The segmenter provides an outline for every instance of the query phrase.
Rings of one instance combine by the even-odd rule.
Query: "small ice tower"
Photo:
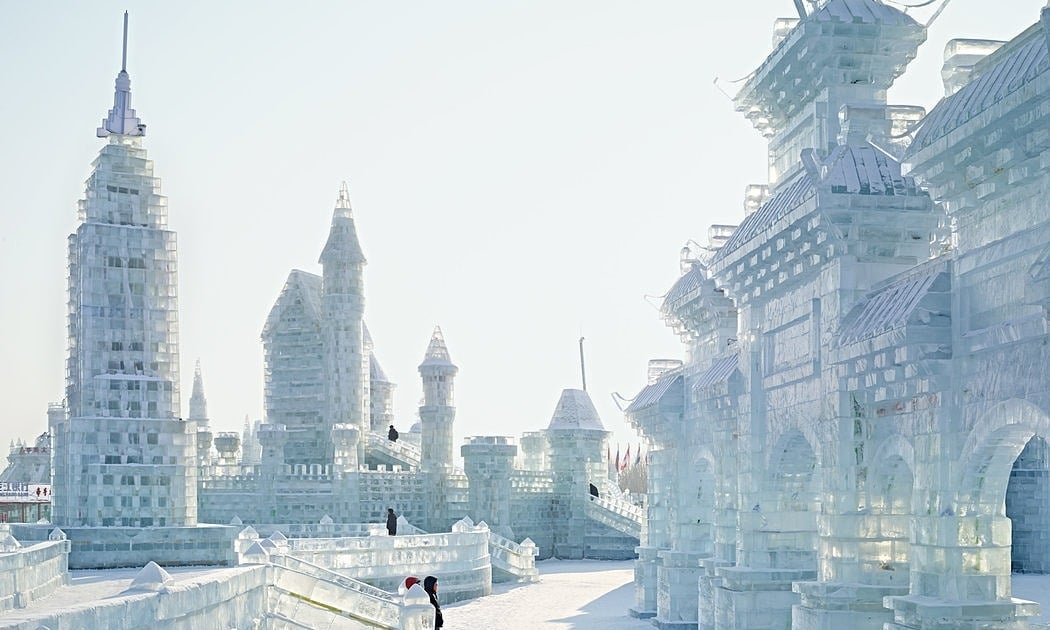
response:
[[[453,460],[453,440],[452,433],[455,414],[453,381],[459,369],[452,362],[440,327],[435,327],[423,361],[418,368],[423,382],[424,398],[419,410],[422,434],[421,467],[423,471],[441,472],[451,468]]]
[[[550,461],[554,479],[555,508],[554,513],[554,556],[565,559],[579,559],[584,557],[584,536],[587,520],[585,512],[590,497],[588,485],[608,476],[602,449],[608,434],[586,390],[566,389],[562,393],[547,430],[547,436],[550,447]]]

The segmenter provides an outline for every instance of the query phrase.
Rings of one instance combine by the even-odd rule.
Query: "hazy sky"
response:
[[[413,423],[421,389],[417,370],[434,325],[441,324],[454,362],[458,364],[456,443],[465,435],[519,433],[546,427],[562,388],[580,386],[577,339],[586,336],[588,388],[615,442],[638,442],[611,401],[611,391],[631,396],[644,384],[647,358],[682,356],[682,346],[653,307],[678,276],[678,251],[689,238],[704,242],[708,224],[740,222],[744,185],[765,182],[765,143],[712,82],[744,77],[770,52],[773,18],[795,14],[791,0],[556,1],[332,2],[29,3],[0,0],[0,325],[0,445],[46,431],[46,403],[61,400],[64,385],[66,246],[91,162],[104,142],[94,134],[112,102],[114,77],[120,66],[121,12],[131,9],[129,68],[134,106],[149,129],[145,144],[169,201],[171,228],[178,232],[183,414],[199,357],[214,430],[240,430],[245,417],[262,418],[262,325],[291,268],[316,272],[340,182],[347,179],[366,257],[366,316],[382,366],[397,384],[395,407],[399,429]],[[939,73],[944,42],[951,37],[1009,38],[1037,20],[1044,0],[953,0],[932,28],[919,57],[891,93],[891,102],[932,107],[942,93]]]

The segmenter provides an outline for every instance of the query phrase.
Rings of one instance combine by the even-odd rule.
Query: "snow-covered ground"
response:
[[[474,630],[479,629],[522,630],[540,628],[580,630],[590,628],[605,630],[653,630],[650,622],[629,617],[626,610],[634,603],[633,561],[610,562],[606,561],[571,561],[547,560],[536,563],[541,575],[538,582],[526,585],[508,584],[495,584],[491,596],[443,607],[446,630]]]
[[[444,606],[446,630],[476,630],[483,629],[520,630],[542,628],[573,630],[650,630],[654,627],[647,621],[630,618],[626,612],[633,603],[633,562],[581,561],[546,560],[537,563],[540,573],[540,581],[530,584],[496,584],[491,596]],[[14,625],[46,613],[72,609],[121,596],[138,570],[122,569],[106,571],[75,571],[70,585],[47,598],[35,602],[27,609],[8,611],[0,615],[0,626]],[[1033,620],[1033,628],[1050,628],[1050,575],[1015,575],[1012,582],[1014,597],[1046,603],[1043,614]],[[249,568],[238,567],[225,569],[203,568],[173,568],[168,570],[178,584],[211,581]]]

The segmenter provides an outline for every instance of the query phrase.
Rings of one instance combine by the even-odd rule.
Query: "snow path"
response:
[[[653,630],[650,621],[632,618],[627,614],[634,598],[633,561],[570,561],[549,560],[536,563],[541,575],[539,581],[531,584],[494,584],[492,595],[442,607],[446,630],[521,630],[539,628],[574,630],[597,628],[604,630]]]

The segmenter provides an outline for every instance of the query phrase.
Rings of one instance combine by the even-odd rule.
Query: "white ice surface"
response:
[[[571,561],[548,560],[535,563],[540,572],[539,582],[529,584],[495,584],[491,596],[442,607],[446,630],[497,628],[501,630],[521,630],[539,628],[583,630],[589,628],[605,630],[653,630],[650,622],[629,617],[627,611],[633,603],[634,592],[633,575],[633,561]]]
[[[633,561],[571,561],[548,560],[535,563],[540,571],[540,581],[530,584],[495,584],[491,596],[444,606],[445,628],[449,630],[496,628],[503,630],[520,630],[538,628],[585,630],[591,628],[603,630],[650,630],[654,627],[649,622],[628,617],[627,610],[633,603]],[[94,602],[120,596],[137,573],[137,568],[103,571],[74,571],[71,585],[42,600],[35,602],[27,609],[7,611],[0,615],[0,626],[32,618],[43,614],[89,606]],[[1014,597],[1043,602],[1043,615],[1030,621],[1050,624],[1050,575],[1014,575],[1012,584]],[[245,571],[245,567],[222,569],[197,567],[167,569],[179,585],[215,580],[225,574]]]

